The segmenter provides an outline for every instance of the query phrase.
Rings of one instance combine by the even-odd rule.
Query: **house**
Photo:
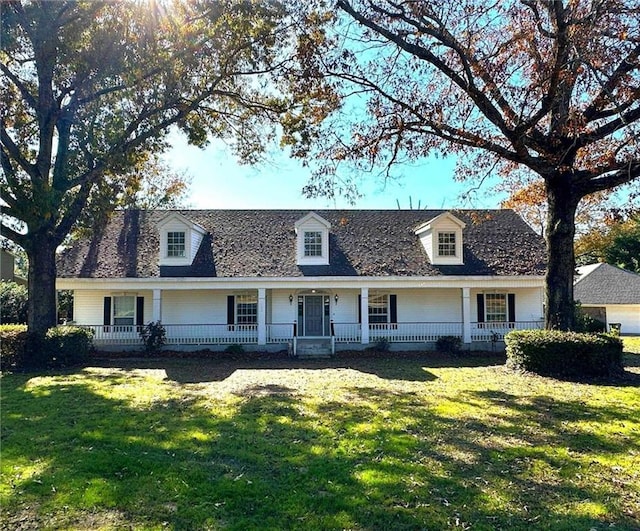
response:
[[[27,280],[15,274],[15,258],[13,253],[5,249],[0,249],[0,280],[14,282],[20,285],[27,285]]]
[[[612,325],[620,325],[621,334],[640,334],[640,275],[605,263],[598,263],[577,268],[578,275],[574,287],[574,298],[590,316],[605,323],[609,329]]]
[[[144,211],[116,211],[106,226],[91,238],[79,240],[59,255],[57,287],[74,291],[74,316],[77,324],[93,328],[98,346],[139,345],[138,327],[150,321],[161,321],[167,330],[168,346],[202,348],[239,344],[256,349],[292,348],[295,353],[360,348],[385,339],[396,349],[429,348],[441,336],[459,336],[468,347],[501,339],[508,330],[542,326],[545,255],[544,242],[512,210],[329,210],[312,212],[295,210],[212,210]]]

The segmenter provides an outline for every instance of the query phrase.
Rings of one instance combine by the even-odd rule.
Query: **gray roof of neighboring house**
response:
[[[307,214],[309,210],[182,210],[178,212],[207,231],[192,266],[160,268],[158,222],[172,211],[147,211],[130,210],[115,212],[107,225],[90,239],[78,240],[58,257],[58,277],[109,278],[135,277],[277,277],[326,276],[427,276],[452,275],[544,275],[546,254],[543,240],[512,210],[456,210],[451,212],[466,224],[463,234],[464,266],[435,266],[430,263],[426,253],[414,231],[416,227],[434,218],[447,210],[313,210],[317,214],[331,223],[330,238],[330,265],[302,266],[296,264],[296,238],[294,223]]]
[[[574,285],[574,299],[584,304],[640,304],[640,275],[605,263],[599,263],[577,268],[579,277]]]

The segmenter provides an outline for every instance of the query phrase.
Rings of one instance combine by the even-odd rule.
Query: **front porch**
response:
[[[541,328],[542,292],[538,286],[452,287],[427,287],[403,286],[402,281],[394,280],[375,288],[348,286],[337,287],[316,282],[310,286],[230,289],[226,286],[191,289],[153,289],[133,291],[97,290],[78,290],[74,292],[74,313],[77,325],[93,329],[95,345],[101,348],[134,348],[142,345],[139,333],[142,326],[151,321],[160,321],[166,329],[166,348],[222,350],[230,345],[242,345],[249,350],[266,350],[287,349],[296,355],[299,341],[329,344],[330,350],[363,349],[384,340],[396,349],[432,348],[442,336],[457,336],[469,349],[473,343],[494,343],[502,340],[507,332],[518,329]]]
[[[246,346],[277,346],[281,348],[291,348],[296,353],[295,343],[306,337],[297,335],[297,323],[267,323],[264,343],[259,342],[258,325],[198,324],[164,324],[167,336],[166,347],[175,347],[222,348],[236,344]],[[362,323],[335,323],[331,322],[329,336],[314,336],[315,339],[329,339],[337,349],[352,349],[375,345],[378,341],[385,340],[392,344],[410,344],[422,343],[427,348],[432,348],[439,338],[445,336],[455,336],[463,340],[464,323],[413,323],[369,324],[368,339],[366,343],[362,341]],[[98,347],[142,347],[142,341],[139,334],[141,326],[131,325],[79,325],[94,331],[94,344]],[[498,323],[471,323],[471,343],[493,343],[503,341],[505,334],[513,330],[541,328],[543,323],[539,320]]]

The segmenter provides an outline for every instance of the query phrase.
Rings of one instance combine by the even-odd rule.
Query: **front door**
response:
[[[324,304],[322,295],[306,295],[304,303],[304,336],[324,336],[323,332],[324,328],[323,324],[324,312]]]

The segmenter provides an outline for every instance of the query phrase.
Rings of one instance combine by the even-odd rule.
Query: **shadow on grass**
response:
[[[381,353],[359,352],[339,352],[335,357],[327,359],[305,360],[289,357],[284,353],[231,355],[224,353],[207,352],[185,358],[171,357],[171,353],[164,353],[163,357],[151,358],[130,357],[102,358],[92,361],[92,366],[119,368],[124,370],[147,369],[165,369],[168,378],[180,383],[202,383],[223,381],[239,370],[272,370],[301,369],[312,370],[335,369],[350,369],[377,376],[382,379],[421,382],[431,381],[437,378],[428,368],[463,367],[481,367],[505,364],[505,356],[500,354],[484,353],[470,355],[454,356],[433,352],[401,352]]]
[[[7,485],[3,501],[3,528],[147,528],[194,529],[215,528],[244,529],[438,529],[453,527],[528,529],[532,527],[574,529],[602,528],[614,523],[617,529],[633,529],[638,514],[625,514],[624,490],[611,481],[576,481],[579,474],[588,475],[592,451],[598,450],[614,461],[617,454],[638,448],[638,440],[617,441],[598,434],[568,430],[567,423],[586,418],[600,423],[637,422],[629,410],[588,406],[578,401],[558,402],[544,395],[527,399],[499,391],[468,391],[455,398],[467,411],[464,417],[448,415],[415,393],[374,388],[349,388],[345,399],[326,402],[307,402],[283,385],[258,385],[231,404],[212,398],[178,394],[172,382],[157,382],[149,400],[136,406],[134,388],[145,384],[135,372],[98,375],[55,375],[39,380],[16,374],[3,379],[3,483]],[[601,518],[584,514],[578,506],[586,500],[604,509]],[[161,391],[169,397],[153,399]],[[497,415],[483,414],[490,407]]]

